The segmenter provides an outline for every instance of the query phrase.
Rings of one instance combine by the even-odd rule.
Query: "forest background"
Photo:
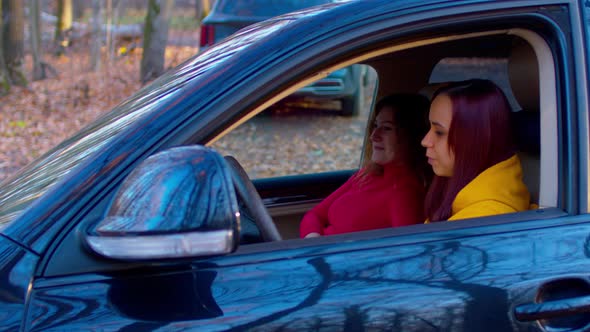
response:
[[[198,52],[200,22],[213,4],[215,0],[0,0],[2,37],[0,47],[0,181],[7,177],[124,100],[150,81]]]

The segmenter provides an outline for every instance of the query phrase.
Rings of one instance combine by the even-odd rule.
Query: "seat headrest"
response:
[[[431,83],[424,87],[419,91],[418,90],[418,94],[422,95],[429,99],[431,101],[434,94],[437,90],[449,84],[451,82],[440,82],[438,83]]]
[[[508,62],[508,73],[510,85],[513,93],[523,111],[528,111],[539,112],[539,68],[537,58],[534,50],[530,44],[519,38],[515,38]]]
[[[509,80],[512,92],[521,107],[521,111],[512,113],[512,117],[513,135],[519,151],[535,154],[540,154],[540,119],[539,70],[537,58],[534,50],[529,43],[519,38],[514,38],[510,56],[508,60],[508,70]]]
[[[537,155],[540,154],[540,116],[539,112],[530,112],[520,111],[511,113],[512,119],[512,127],[513,137],[518,151],[525,152]]]

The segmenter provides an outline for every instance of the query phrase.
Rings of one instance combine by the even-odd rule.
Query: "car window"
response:
[[[289,96],[262,113],[249,120],[211,145],[224,155],[231,155],[238,159],[248,174],[252,179],[301,174],[306,174],[342,170],[357,169],[360,164],[365,131],[376,87],[376,73],[368,66],[359,65],[353,70],[349,68],[335,72]],[[350,110],[353,114],[343,114],[343,110],[352,99],[362,101]],[[355,87],[349,91],[343,91],[342,84],[347,85],[351,84]],[[356,89],[362,86],[362,91]]]
[[[220,13],[244,16],[264,16],[271,17],[295,11],[309,7],[333,2],[330,0],[229,0],[221,2],[216,8]]]

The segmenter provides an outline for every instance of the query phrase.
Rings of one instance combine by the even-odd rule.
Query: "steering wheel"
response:
[[[232,156],[225,156],[224,158],[230,167],[232,173],[232,177],[235,188],[238,195],[248,210],[252,215],[254,222],[258,228],[262,237],[265,242],[282,240],[281,236],[272,219],[265,207],[255,187],[245,171],[238,161]]]

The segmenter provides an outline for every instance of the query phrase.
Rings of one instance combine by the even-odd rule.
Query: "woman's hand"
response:
[[[318,237],[322,236],[318,233],[316,232],[312,232],[308,234],[303,238],[309,238]]]

